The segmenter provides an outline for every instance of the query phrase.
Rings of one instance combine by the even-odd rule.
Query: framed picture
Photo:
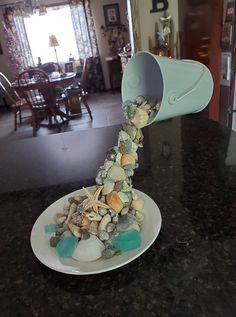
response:
[[[221,42],[222,47],[227,49],[231,47],[232,43],[232,37],[233,29],[232,22],[225,22],[223,25],[222,31],[222,35]]]
[[[120,19],[119,4],[117,3],[114,4],[106,5],[103,6],[105,21],[106,27],[109,27],[116,26],[120,25]]]

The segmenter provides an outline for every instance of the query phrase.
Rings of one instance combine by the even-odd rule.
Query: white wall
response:
[[[155,24],[157,21],[159,25],[159,29],[161,28],[161,24],[159,19],[161,15],[162,17],[164,12],[150,13],[150,11],[152,8],[152,1],[150,0],[139,0],[139,11],[140,27],[141,45],[141,49],[144,50],[148,50],[149,48],[149,44],[148,39],[150,35],[153,45],[155,42]],[[175,36],[178,29],[178,23],[179,25],[178,16],[178,0],[169,0],[169,7],[167,11],[171,15],[174,27],[174,32]],[[176,42],[176,35],[175,38],[174,42]]]
[[[96,33],[98,44],[99,51],[101,58],[104,77],[105,83],[106,88],[109,89],[110,88],[110,84],[109,80],[107,62],[106,64],[105,58],[110,55],[109,54],[109,48],[108,43],[106,37],[103,36],[100,28],[103,24],[105,27],[105,22],[103,9],[103,5],[111,4],[113,3],[117,3],[119,4],[120,16],[122,25],[123,23],[128,29],[128,22],[126,12],[127,12],[126,1],[127,0],[91,0],[91,8],[94,20]],[[127,35],[128,37],[128,32]]]

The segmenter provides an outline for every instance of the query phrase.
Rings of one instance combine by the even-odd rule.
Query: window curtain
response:
[[[80,59],[86,59],[87,77],[87,88],[88,92],[93,93],[99,91],[103,91],[105,88],[103,75],[102,71],[101,62],[99,55],[98,48],[93,19],[90,6],[90,0],[72,0],[70,3],[71,14],[73,26]]]
[[[10,60],[14,74],[13,74],[16,78],[20,72],[24,69],[29,66],[34,66],[32,55],[25,28],[23,17],[19,16],[20,17],[14,17],[14,13],[15,7],[6,7],[3,12],[4,20],[4,32],[6,40],[6,43],[8,47]]]

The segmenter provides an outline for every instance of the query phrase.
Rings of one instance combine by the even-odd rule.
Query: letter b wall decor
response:
[[[165,11],[168,9],[169,5],[168,0],[152,0],[152,10],[151,8],[150,13],[153,13]]]

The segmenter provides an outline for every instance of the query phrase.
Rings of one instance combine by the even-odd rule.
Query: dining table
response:
[[[217,122],[208,119],[200,113],[176,118],[153,124],[144,128],[144,147],[139,150],[139,166],[135,171],[133,179],[133,187],[149,196],[159,208],[162,218],[161,230],[153,244],[142,254],[131,262],[120,267],[100,274],[82,275],[74,275],[61,273],[41,263],[31,250],[30,237],[33,225],[46,208],[61,197],[81,188],[95,184],[95,177],[98,169],[103,163],[108,149],[117,144],[119,125],[50,135],[18,140],[0,140],[0,243],[1,259],[0,304],[2,317],[23,316],[39,317],[44,316],[56,317],[61,316],[102,316],[209,317],[236,317],[236,144],[236,133]],[[147,209],[144,217],[149,217]]]

